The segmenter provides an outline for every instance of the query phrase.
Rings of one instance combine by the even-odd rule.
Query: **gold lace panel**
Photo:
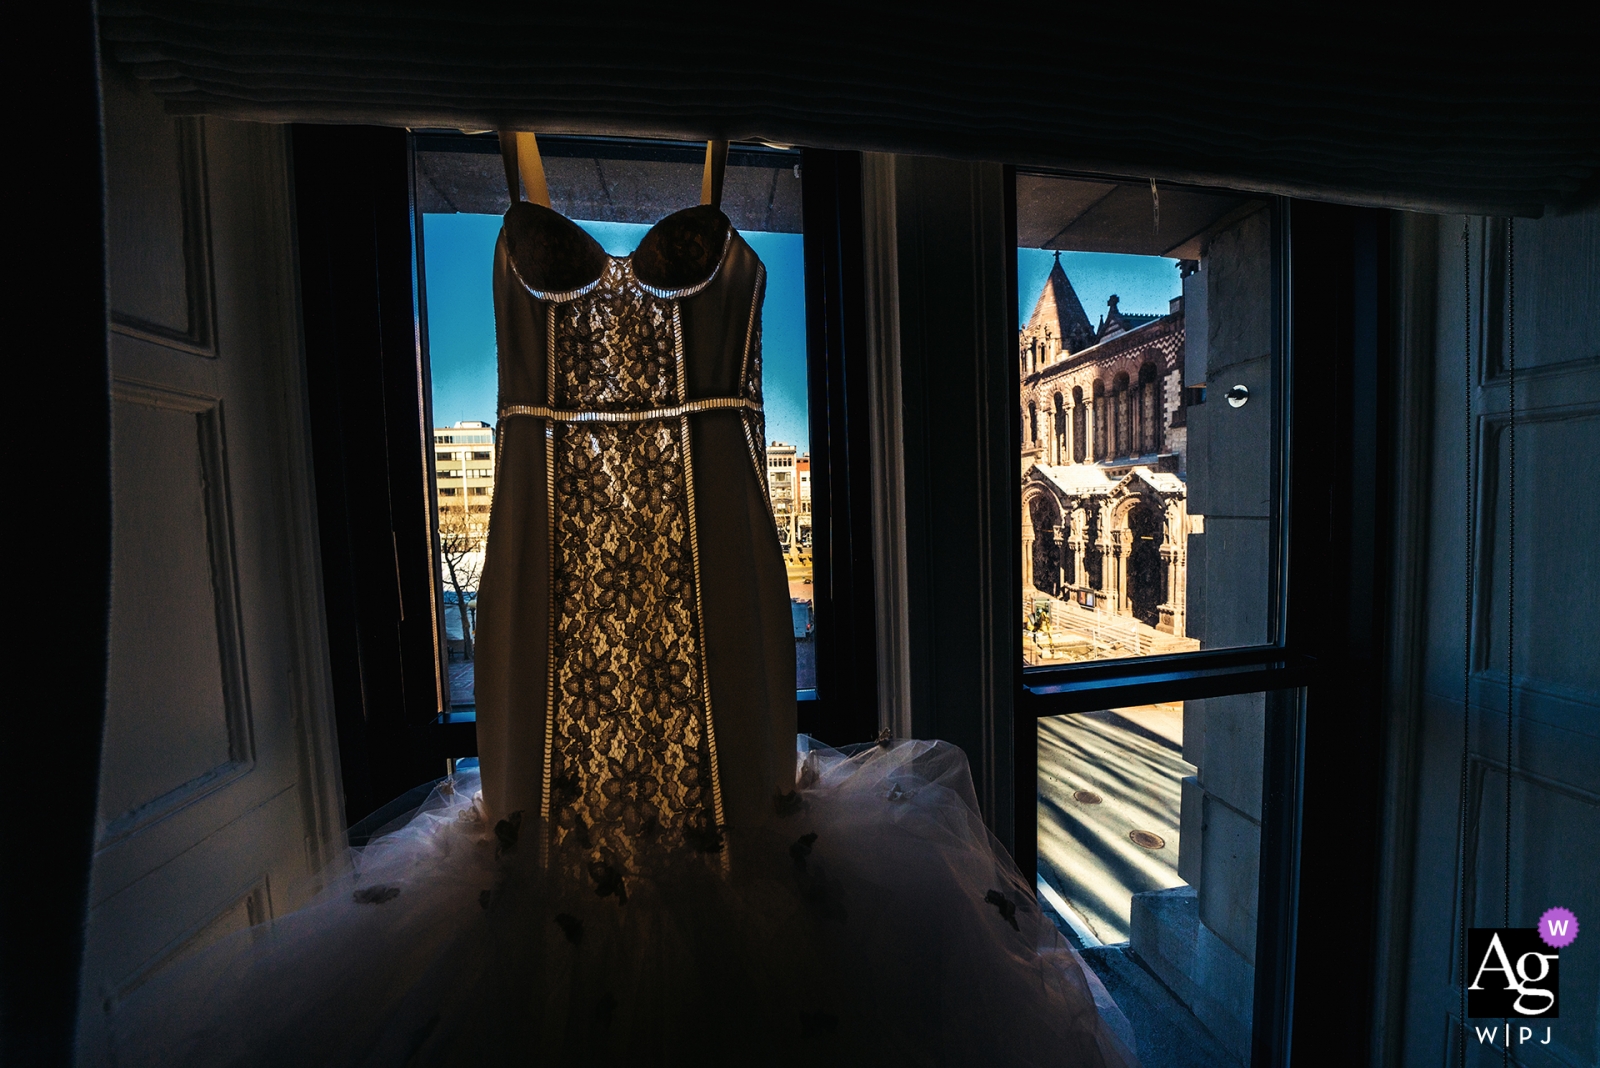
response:
[[[554,485],[552,686],[554,701],[548,786],[551,842],[566,858],[636,870],[648,863],[646,854],[702,848],[714,837],[716,822],[689,510],[691,506],[679,419],[625,423],[562,423],[553,428]],[[672,305],[628,285],[625,271],[612,270],[593,294],[555,308],[551,343],[556,383],[554,403],[564,408],[627,410],[665,406],[678,402]]]

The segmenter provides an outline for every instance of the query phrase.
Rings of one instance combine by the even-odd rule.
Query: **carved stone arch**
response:
[[[1082,534],[1084,545],[1084,573],[1080,580],[1092,590],[1098,591],[1105,589],[1105,549],[1108,544],[1104,498],[1096,496],[1083,498],[1080,505],[1084,519]]]
[[[1150,499],[1140,483],[1136,483],[1132,486],[1114,488],[1110,502],[1112,530],[1126,530],[1128,526],[1128,517],[1130,512],[1141,505],[1150,503]]]
[[[1159,498],[1145,492],[1133,492],[1117,503],[1114,509],[1113,527],[1122,537],[1122,569],[1125,576],[1123,599],[1126,612],[1150,626],[1157,626],[1160,620],[1159,608],[1165,597],[1165,579],[1160,551],[1163,540],[1163,522],[1165,511]]]
[[[1043,487],[1030,487],[1023,497],[1025,540],[1027,528],[1031,526],[1031,550],[1028,570],[1033,588],[1051,596],[1060,596],[1063,584],[1062,565],[1063,546],[1061,537],[1062,513],[1061,505],[1055,494]]]

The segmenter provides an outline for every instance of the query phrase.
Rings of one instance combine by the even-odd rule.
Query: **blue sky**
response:
[[[429,340],[435,424],[445,426],[464,419],[494,423],[497,403],[496,350],[491,287],[494,249],[501,223],[501,216],[465,214],[430,214],[423,216]],[[768,269],[768,282],[763,314],[764,390],[767,438],[797,445],[802,452],[809,450],[806,390],[804,297],[802,234],[741,232]],[[643,224],[576,221],[612,255],[630,255],[649,227]]]
[[[1105,253],[1063,252],[1061,258],[1063,268],[1079,297],[1092,327],[1096,326],[1107,309],[1107,300],[1113,293],[1119,296],[1119,309],[1125,314],[1166,314],[1169,310],[1169,300],[1181,294],[1181,281],[1175,260],[1160,257]],[[1018,254],[1019,326],[1025,328],[1052,266],[1055,254],[1049,250],[1020,248]]]

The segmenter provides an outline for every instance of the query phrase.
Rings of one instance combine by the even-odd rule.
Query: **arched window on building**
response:
[[[1039,438],[1037,405],[1034,402],[1030,401],[1027,408],[1027,416],[1030,432],[1029,441],[1037,445]]]
[[[1153,628],[1159,621],[1159,606],[1162,600],[1162,563],[1159,551],[1162,524],[1160,511],[1148,501],[1142,501],[1127,514],[1128,545],[1126,597],[1130,614]]]
[[[1099,544],[1100,536],[1100,508],[1092,498],[1086,506],[1085,541],[1085,574],[1083,578],[1091,591],[1099,592],[1104,590],[1103,558]],[[1097,381],[1096,386],[1098,392],[1100,385]]]
[[[1125,373],[1118,373],[1114,379],[1112,404],[1114,428],[1113,453],[1115,457],[1125,457],[1132,454],[1132,449],[1130,409],[1129,376]]]
[[[1063,398],[1061,392],[1056,392],[1053,399],[1054,419],[1052,426],[1053,440],[1053,452],[1054,462],[1058,464],[1065,462],[1066,456],[1066,424]]]
[[[1140,442],[1139,452],[1145,454],[1157,453],[1161,450],[1162,425],[1156,367],[1147,361],[1140,369],[1138,398],[1139,412]]]
[[[1107,428],[1110,405],[1108,404],[1103,382],[1096,380],[1092,387],[1093,399],[1092,406],[1093,428],[1093,460],[1098,462],[1108,458],[1107,437]]]
[[[1086,411],[1081,387],[1074,387],[1072,391],[1073,405],[1072,421],[1073,427],[1073,459],[1075,463],[1084,463],[1086,458]]]
[[[1061,594],[1061,573],[1062,547],[1057,537],[1061,524],[1061,513],[1057,504],[1048,496],[1040,495],[1032,499],[1028,506],[1034,534],[1032,568],[1034,589],[1054,597]]]

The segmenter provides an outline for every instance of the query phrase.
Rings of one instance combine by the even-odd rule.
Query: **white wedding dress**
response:
[[[795,808],[744,839],[732,875],[714,857],[688,856],[645,873],[578,881],[547,865],[506,825],[490,825],[473,773],[443,784],[403,827],[354,852],[352,869],[314,903],[255,934],[243,932],[154,978],[122,1005],[112,1019],[118,1065],[777,1065],[1135,1066],[1126,1021],[1035,904],[1019,873],[979,819],[965,757],[948,743],[913,741],[801,753]]]
[[[572,222],[544,207],[518,203],[508,212],[494,267],[501,403],[497,487],[479,609],[478,732],[483,771],[448,780],[407,823],[359,850],[311,905],[170,966],[115,1007],[110,1020],[117,1065],[825,1065],[1121,1068],[1135,1063],[1125,1019],[1035,905],[1031,889],[980,819],[965,755],[945,742],[907,741],[838,751],[795,742],[794,650],[783,566],[765,492],[758,327],[765,269],[716,206],[688,209],[656,224],[631,257],[609,257]]]

